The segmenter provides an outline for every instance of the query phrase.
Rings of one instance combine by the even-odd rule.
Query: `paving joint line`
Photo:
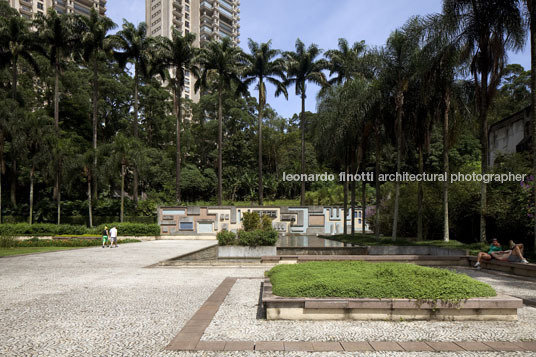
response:
[[[478,352],[490,351],[501,352],[511,351],[520,352],[529,351],[536,352],[536,341],[521,341],[517,342],[503,341],[420,341],[296,341],[202,341],[201,339],[219,309],[238,280],[250,280],[265,279],[261,277],[226,277],[173,339],[164,349],[174,351],[277,351],[286,352],[293,351],[316,352],[362,352],[366,351],[387,352]]]

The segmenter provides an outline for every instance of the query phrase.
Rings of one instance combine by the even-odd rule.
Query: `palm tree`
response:
[[[327,82],[331,85],[343,85],[348,81],[362,75],[361,59],[366,48],[364,41],[355,42],[351,47],[346,39],[340,38],[338,41],[338,49],[334,50],[328,50],[325,55],[328,61],[328,67],[330,71],[330,77],[336,75]],[[352,180],[351,187],[352,196],[351,203],[352,236],[354,234],[355,210],[355,182]],[[346,179],[344,182],[344,211],[347,212],[348,200],[348,183]],[[345,212],[344,219],[344,233],[347,234],[347,215]],[[348,172],[348,160],[346,160],[345,167],[345,172]],[[346,159],[349,156],[345,155]]]
[[[307,85],[307,81],[324,87],[328,86],[328,82],[325,75],[322,71],[328,67],[326,60],[316,58],[323,52],[316,44],[312,44],[307,48],[301,40],[297,39],[295,46],[296,52],[285,52],[284,56],[287,62],[287,79],[285,82],[286,87],[295,84],[295,94],[301,96],[301,112],[300,119],[301,141],[301,174],[305,175],[305,104]],[[301,187],[300,204],[305,206],[305,181],[302,180]]]
[[[62,62],[71,55],[73,47],[75,44],[75,38],[72,33],[74,17],[65,15],[59,16],[55,10],[51,9],[46,16],[39,16],[36,22],[36,26],[39,34],[40,39],[47,47],[47,55],[54,70],[55,77],[54,94],[54,119],[56,134],[58,138],[60,134],[59,127],[60,86]],[[61,223],[61,192],[60,188],[61,174],[61,158],[57,157],[55,161],[56,165],[56,170],[54,190],[54,196],[57,201],[57,224]]]
[[[147,78],[149,75],[149,68],[152,62],[154,62],[155,46],[156,42],[154,38],[147,36],[147,26],[145,22],[141,22],[137,27],[124,19],[122,30],[118,32],[116,36],[117,42],[116,46],[118,50],[114,52],[116,58],[120,67],[124,68],[128,62],[134,63],[134,107],[133,134],[135,138],[139,137],[138,131],[139,101],[138,95],[139,91],[140,77]],[[133,199],[136,204],[138,201],[138,170],[134,166],[133,189]]]
[[[475,84],[478,116],[480,124],[481,154],[481,174],[486,174],[488,170],[488,111],[500,83],[507,60],[507,51],[512,50],[520,50],[523,46],[525,34],[520,6],[520,0],[502,1],[483,0],[444,0],[443,7],[444,17],[449,20],[449,31],[462,47],[466,58],[470,63],[470,71]],[[487,191],[487,185],[482,180],[481,189],[480,240],[486,241]]]
[[[240,78],[244,59],[242,51],[232,43],[230,38],[225,37],[220,41],[212,41],[205,46],[201,51],[199,57],[199,64],[202,70],[199,80],[196,81],[195,87],[196,91],[200,88],[209,88],[209,82],[212,82],[218,96],[218,196],[217,203],[221,206],[223,193],[222,180],[223,158],[222,159],[223,136],[223,95],[224,91],[236,87],[236,93],[247,93],[247,87]]]
[[[36,52],[43,52],[41,47],[36,40],[36,34],[29,31],[29,23],[23,19],[18,14],[10,17],[0,25],[0,68],[6,67],[10,67],[11,71],[11,97],[14,102],[21,104],[23,99],[18,96],[17,85],[18,87],[18,76],[20,60],[23,59],[32,67],[37,74],[39,74],[39,68],[34,56]],[[11,184],[11,201],[16,207],[16,180],[14,178]],[[6,135],[4,128],[0,128],[0,147],[4,149],[4,142]],[[13,176],[16,177],[16,159],[14,159],[12,165]]]
[[[172,76],[169,78],[173,93],[174,114],[176,115],[176,202],[181,203],[181,179],[181,137],[182,115],[182,96],[185,85],[186,71],[192,73],[195,77],[199,77],[199,69],[196,64],[197,51],[194,45],[196,36],[192,32],[183,36],[178,30],[173,28],[172,39],[162,38],[160,43],[162,51],[162,64],[172,68]]]
[[[526,0],[526,2],[528,13],[530,35],[531,53],[531,88],[532,90],[531,97],[532,109],[531,107],[533,133],[532,134],[533,171],[533,177],[536,177],[536,4],[535,0]],[[536,252],[536,214],[534,217],[534,252]],[[536,183],[533,186],[533,192],[534,206],[536,209]]]
[[[396,146],[397,157],[396,164],[398,175],[401,171],[401,164],[403,133],[402,129],[403,125],[403,110],[405,94],[408,89],[409,83],[413,74],[414,66],[414,56],[417,45],[417,40],[407,26],[411,26],[411,19],[404,29],[393,32],[388,39],[386,47],[383,54],[384,62],[383,80],[388,83],[394,98],[396,115],[395,124]],[[399,208],[400,186],[400,182],[398,179],[395,184],[395,196],[393,220],[392,235],[392,239],[396,241]]]
[[[258,199],[259,205],[263,206],[263,174],[262,151],[262,128],[263,112],[266,101],[266,91],[265,80],[276,87],[275,95],[277,98],[282,92],[288,100],[288,93],[284,84],[285,76],[284,72],[285,68],[285,63],[283,58],[276,58],[281,52],[271,48],[271,40],[266,43],[256,43],[250,38],[248,42],[248,46],[250,50],[250,54],[246,55],[247,67],[243,75],[245,84],[249,86],[257,81],[258,97],[258,136],[259,144],[258,163],[259,167],[258,184]]]
[[[362,76],[364,71],[362,63],[362,59],[366,49],[365,41],[355,42],[351,47],[346,39],[340,38],[338,41],[338,50],[330,50],[326,51],[325,56],[329,62],[330,76],[336,75],[328,81],[332,85],[336,84],[338,85],[343,84],[347,81],[358,76]]]
[[[80,45],[82,55],[89,68],[93,71],[92,96],[93,111],[92,115],[93,137],[93,149],[96,154],[97,148],[98,109],[99,87],[98,77],[99,71],[98,66],[99,60],[103,54],[111,51],[113,43],[111,35],[108,35],[108,32],[116,27],[116,24],[110,19],[104,16],[101,16],[93,9],[88,17],[81,17],[81,32]],[[96,177],[97,167],[97,156],[95,153],[92,172],[93,174],[93,195],[97,197],[97,181]]]

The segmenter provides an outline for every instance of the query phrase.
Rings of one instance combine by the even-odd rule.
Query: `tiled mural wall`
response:
[[[338,234],[343,233],[344,211],[342,207],[325,207],[319,206],[297,207],[239,207],[231,206],[219,207],[213,206],[203,207],[195,206],[193,207],[159,207],[158,212],[158,220],[161,230],[161,235],[183,236],[208,235],[213,235],[222,230],[236,231],[243,227],[241,221],[243,212],[250,212],[255,211],[262,215],[271,216],[274,229],[281,233],[312,234]],[[362,211],[358,208],[355,212],[355,232],[361,232],[363,223]],[[347,211],[348,228],[351,224],[351,209]],[[368,224],[365,229],[368,231]]]

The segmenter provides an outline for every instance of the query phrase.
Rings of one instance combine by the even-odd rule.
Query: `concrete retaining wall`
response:
[[[367,254],[367,247],[277,247],[277,255],[362,255]]]
[[[277,248],[274,246],[259,246],[255,247],[235,246],[218,246],[218,258],[260,258],[264,256],[271,256],[277,254]]]
[[[446,248],[431,246],[368,246],[368,255],[422,255],[445,256],[461,256],[468,255],[468,250],[458,249]]]

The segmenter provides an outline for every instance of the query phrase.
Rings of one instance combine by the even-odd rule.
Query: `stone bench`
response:
[[[486,269],[495,271],[499,271],[507,273],[516,275],[536,278],[536,264],[528,263],[530,264],[517,263],[509,262],[494,260],[492,259],[491,261],[481,260],[480,264],[482,269]],[[474,266],[477,260],[477,256],[468,256],[467,259],[470,266]]]

